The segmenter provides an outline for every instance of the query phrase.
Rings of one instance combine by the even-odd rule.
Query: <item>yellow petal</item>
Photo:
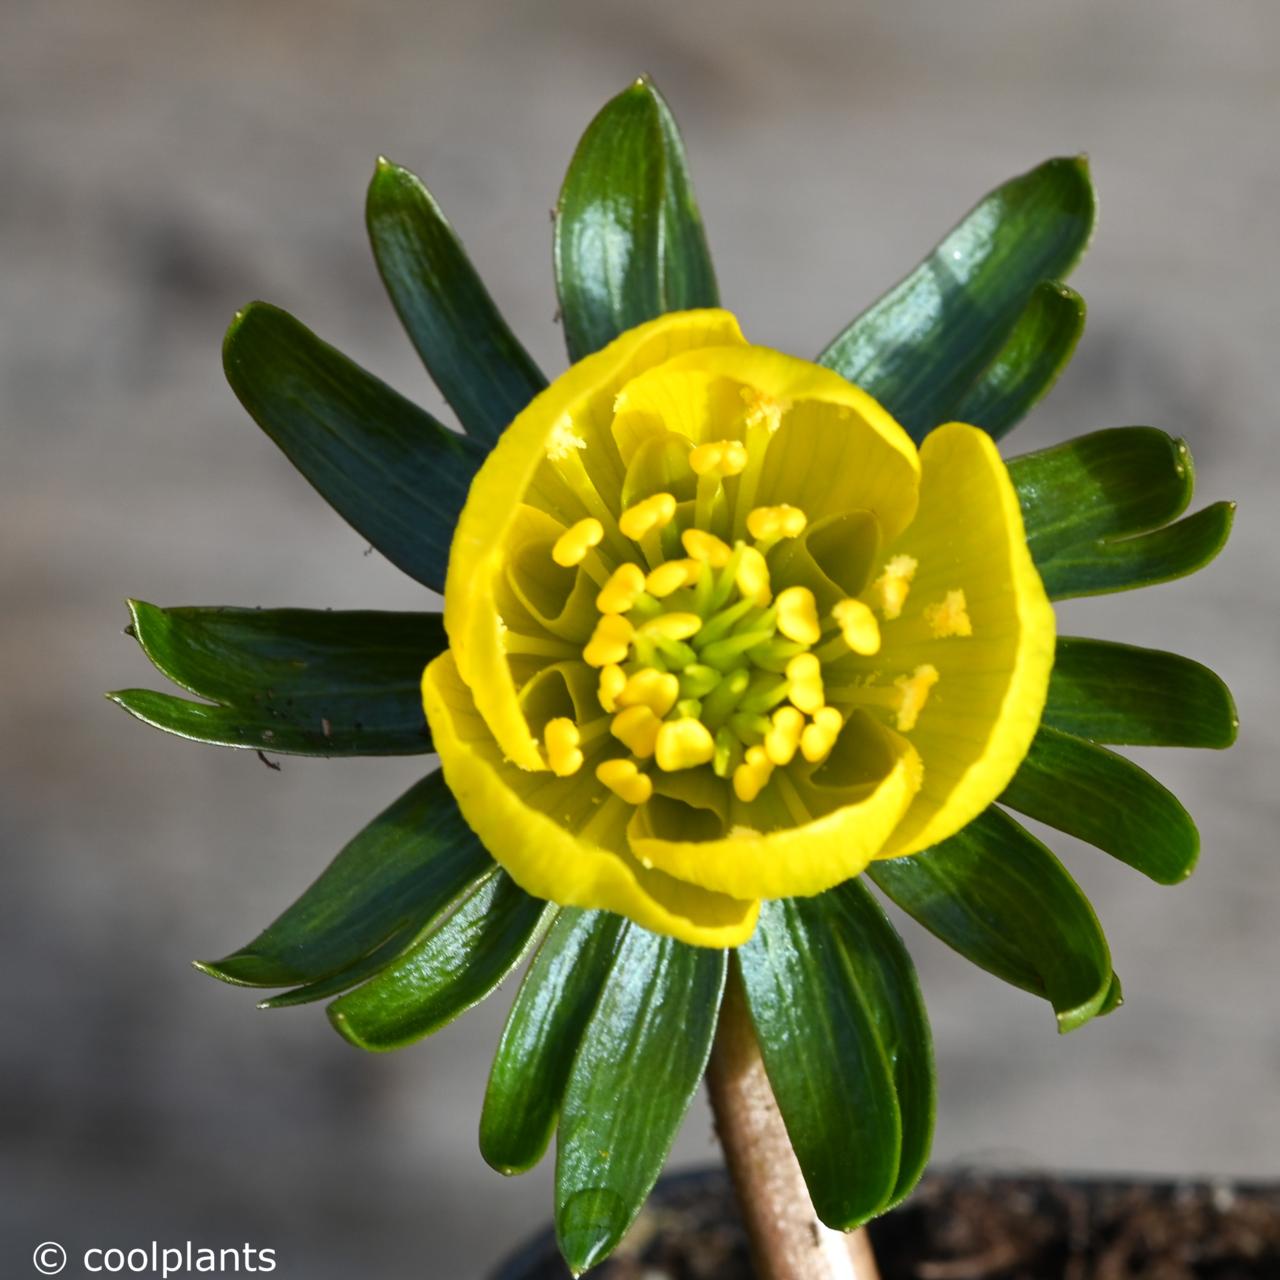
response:
[[[430,663],[423,677],[423,700],[445,778],[463,816],[490,853],[529,894],[562,904],[615,911],[652,930],[700,947],[731,948],[747,941],[754,929],[760,904],[708,891],[642,865],[626,846],[625,825],[633,810],[621,798],[613,801],[623,812],[615,824],[601,824],[597,839],[582,838],[563,826],[561,810],[565,804],[596,808],[610,795],[590,770],[549,784],[545,777],[512,769],[482,719],[449,651]]]
[[[924,786],[880,856],[909,855],[947,838],[974,818],[1003,791],[1023,759],[1038,726],[1046,697],[1055,644],[1055,616],[1027,547],[1017,495],[992,439],[977,427],[953,423],[937,428],[923,443],[920,508],[914,523],[885,553],[915,558],[917,566],[902,616],[885,626],[877,668],[905,673],[932,666],[939,677],[910,735],[924,763]],[[934,604],[961,590],[971,634],[939,634]]]
[[[764,347],[743,344],[687,351],[649,377],[653,379],[693,371],[712,378],[731,379],[788,407],[770,443],[753,506],[789,504],[801,508],[811,523],[829,515],[857,509],[873,511],[890,538],[906,527],[914,513],[919,475],[917,448],[903,429],[877,401],[829,369]]]
[[[688,349],[743,341],[735,318],[726,311],[704,310],[668,314],[625,333],[608,346],[575,364],[528,405],[506,430],[473,481],[451,547],[445,595],[445,623],[462,677],[476,692],[477,704],[509,759],[525,770],[545,769],[538,743],[517,706],[514,683],[502,645],[503,624],[497,604],[498,586],[503,577],[508,530],[523,502],[554,511],[570,524],[595,513],[582,510],[559,512],[556,502],[565,490],[548,458],[570,434],[585,447],[575,450],[587,466],[604,466],[616,453],[611,434],[615,398],[622,387],[638,374]],[[601,486],[609,490],[610,477],[602,473]],[[612,481],[613,490],[620,491],[620,478]]]

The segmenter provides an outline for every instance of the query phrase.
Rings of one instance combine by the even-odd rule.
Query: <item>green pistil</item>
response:
[[[736,708],[739,701],[750,685],[751,677],[746,668],[739,668],[726,674],[720,682],[702,701],[702,720],[707,727],[714,731],[720,727]]]
[[[752,614],[758,608],[749,600],[741,600],[734,605],[722,610],[703,624],[696,637],[700,647],[705,647],[730,634],[738,623]]]
[[[723,677],[722,673],[713,668],[696,663],[685,668],[680,675],[680,691],[682,698],[702,699],[719,685]]]
[[[772,629],[735,634],[702,648],[699,656],[703,663],[721,670],[727,671],[737,666],[749,651],[765,646],[774,634]]]

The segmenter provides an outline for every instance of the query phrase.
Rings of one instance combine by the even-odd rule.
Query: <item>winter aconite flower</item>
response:
[[[616,910],[648,928],[703,946],[738,946],[753,932],[760,899],[817,894],[861,872],[871,859],[912,854],[957,832],[1002,792],[1025,754],[1041,717],[1053,655],[1054,617],[1027,548],[1016,493],[990,436],[972,425],[941,426],[918,448],[880,405],[831,370],[748,344],[726,311],[674,312],[628,332],[560,377],[516,418],[476,476],[452,546],[444,612],[451,648],[429,666],[422,689],[444,775],[472,829],[526,891],[563,904]]]
[[[549,384],[506,325],[435,201],[412,173],[380,160],[366,209],[376,261],[402,321],[463,429],[451,431],[276,308],[256,302],[235,317],[224,346],[226,375],[247,409],[323,496],[377,549],[445,602],[417,613],[132,606],[131,631],[154,664],[195,699],[135,688],[111,696],[138,718],[189,738],[263,752],[320,756],[435,754],[422,779],[354,836],[302,897],[250,943],[200,969],[231,983],[284,990],[263,1002],[273,1008],[327,998],[334,1028],[360,1048],[395,1049],[448,1024],[528,960],[489,1078],[479,1132],[484,1159],[508,1174],[534,1165],[557,1134],[556,1226],[562,1252],[576,1272],[607,1256],[645,1201],[705,1067],[732,964],[779,1110],[821,1220],[848,1229],[908,1195],[928,1160],[935,1100],[932,1045],[910,958],[870,886],[983,969],[1048,1001],[1063,1031],[1117,1008],[1122,992],[1097,915],[1064,866],[1013,814],[1077,836],[1161,883],[1181,881],[1196,863],[1200,838],[1177,798],[1109,745],[1228,746],[1237,728],[1230,693],[1207,668],[1172,653],[1056,634],[1050,600],[1142,587],[1194,573],[1225,544],[1233,508],[1219,502],[1185,517],[1194,475],[1186,444],[1150,427],[1112,428],[1002,462],[996,443],[1051,386],[1083,330],[1084,302],[1063,284],[1093,229],[1093,191],[1082,159],[1054,159],[992,191],[904,281],[856,318],[813,363],[748,343],[720,298],[677,130],[663,99],[642,79],[604,106],[578,145],[556,207],[555,275],[571,366]]]

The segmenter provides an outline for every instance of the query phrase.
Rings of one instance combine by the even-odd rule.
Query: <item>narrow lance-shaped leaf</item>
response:
[[[926,1018],[911,962],[891,925],[860,884],[852,881],[816,898],[764,902],[757,932],[737,953],[748,1003],[769,1079],[818,1216],[831,1227],[851,1230],[901,1198],[917,1180],[927,1158],[935,1105],[931,1047]]]
[[[434,590],[442,591],[452,530],[484,451],[474,442],[445,428],[432,417],[320,339],[287,313],[265,303],[253,303],[235,318],[224,340],[224,366],[229,383],[247,410],[317,490],[361,534],[403,571]]]
[[[432,750],[419,690],[422,667],[448,645],[439,614],[185,607],[165,609],[131,600],[131,630],[156,668],[181,687],[218,705],[212,706],[148,690],[128,690],[108,695],[132,714],[168,732],[214,744],[296,754],[330,756],[419,754]]]
[[[818,358],[883,403],[918,442],[937,424],[962,416],[956,412],[1005,346],[1040,282],[1064,278],[1085,249],[1093,225],[1095,202],[1086,162],[1080,158],[1054,158],[998,188],[982,200],[911,274],[855,319]]]
[[[555,228],[555,270],[569,357],[575,361],[600,348],[627,329],[666,312],[717,305],[718,297],[712,266],[678,131],[665,103],[649,79],[643,77],[607,103],[585,131],[567,172],[557,205]]]
[[[545,379],[505,322],[451,227],[425,185],[411,172],[380,158],[368,191],[366,218],[374,255],[383,281],[409,336],[436,383],[468,433],[489,445],[546,384]]]
[[[502,871],[494,868],[444,922],[377,975],[328,1006],[330,1020],[341,1035],[356,1047],[377,1051],[393,1050],[433,1033],[484,999],[521,960],[545,916],[552,910],[547,904],[526,894]]]
[[[1105,748],[1042,725],[1012,782],[1000,798],[1002,802],[1024,814],[1088,842],[1120,859],[1159,883],[1170,884],[1186,878],[1194,868],[1199,851],[1199,837],[1193,821],[1174,795],[1138,766]]]
[[[616,959],[585,1032],[566,1088],[557,1141],[555,1227],[561,1251],[571,1270],[578,1274],[609,1254],[634,1219],[659,1173],[708,1060],[726,974],[727,952],[692,947],[629,924],[624,927]]]
[[[1226,748],[1235,741],[1238,723],[1235,706],[1227,686],[1214,672],[1193,660],[1170,653],[1088,638],[1059,637],[1043,720],[1046,725],[1096,742],[1137,745]]]
[[[1035,287],[1007,339],[969,388],[949,409],[951,419],[980,426],[999,440],[1050,390],[1071,358],[1084,329],[1086,314],[1084,298],[1058,281],[1044,281]]]
[[[1150,427],[1127,427],[1094,432],[1061,445],[1010,459],[1009,471],[1019,495],[1030,549],[1048,592],[1054,599],[1122,590],[1170,580],[1198,570],[1220,551],[1229,533],[1234,511],[1233,503],[1217,503],[1170,525],[1189,503],[1194,485],[1193,461],[1184,443]]]
[[[254,940],[221,960],[197,964],[203,972],[232,983],[262,987],[315,983],[338,974],[345,976],[393,938],[406,943],[417,932],[447,911],[469,887],[495,867],[491,859],[462,818],[440,772],[436,772],[416,783],[353,838],[302,896]]]
[[[913,856],[872,862],[866,874],[903,911],[970,961],[1005,981],[1048,1000],[1064,1034],[1103,1012],[1113,978],[1109,948],[1091,904],[1058,859],[1039,841],[1001,810],[991,807],[949,840]]]
[[[584,1031],[612,967],[623,919],[615,914],[562,908],[526,974],[508,1018],[491,1070],[480,1123],[480,1149],[486,1161],[504,1174],[530,1169],[544,1154],[556,1124],[568,1078]]]

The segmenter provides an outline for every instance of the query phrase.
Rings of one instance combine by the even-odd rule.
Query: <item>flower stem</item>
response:
[[[866,1229],[846,1234],[829,1228],[818,1220],[767,1078],[735,962],[731,969],[706,1078],[717,1129],[748,1236],[759,1280],[880,1280]]]

